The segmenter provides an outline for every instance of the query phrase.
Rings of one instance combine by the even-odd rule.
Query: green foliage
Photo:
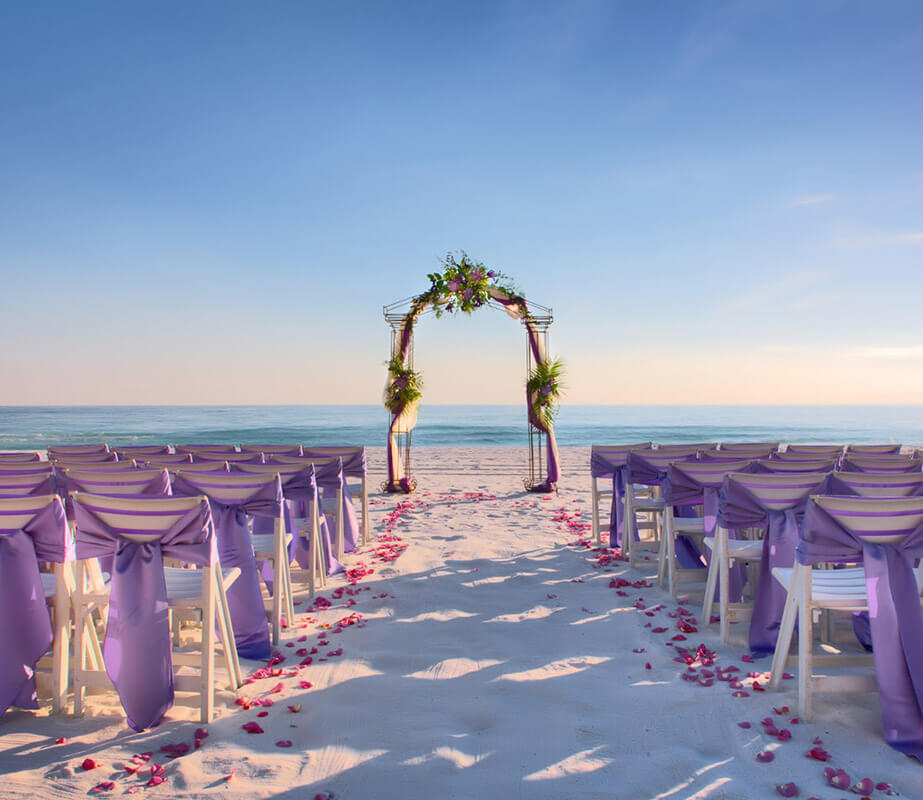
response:
[[[472,259],[463,251],[459,251],[458,258],[450,252],[440,264],[443,268],[441,272],[435,272],[427,275],[431,285],[429,290],[415,300],[420,301],[420,308],[431,303],[438,318],[444,313],[455,313],[459,311],[468,314],[489,302],[491,288],[500,290],[512,298],[519,298],[519,294],[509,278],[501,273],[488,268],[481,262]]]
[[[553,423],[559,407],[559,402],[563,392],[562,378],[564,374],[564,367],[561,359],[540,361],[531,371],[527,385],[527,392],[533,415],[546,426],[550,427]]]
[[[418,400],[422,397],[422,378],[421,374],[405,366],[401,357],[394,357],[388,364],[388,370],[391,378],[386,389],[384,406],[393,413],[398,413],[411,403]]]

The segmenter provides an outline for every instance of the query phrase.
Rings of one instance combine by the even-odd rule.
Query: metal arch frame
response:
[[[529,423],[527,414],[527,424],[529,455],[529,476],[523,480],[524,487],[528,490],[544,481],[544,461],[542,455],[542,438],[547,436]],[[414,303],[419,296],[411,296],[396,301],[383,307],[383,315],[391,331],[391,347],[389,353],[389,358],[394,354],[396,338],[402,329]],[[545,352],[548,352],[548,330],[554,321],[552,308],[526,300],[531,323],[537,332],[541,334],[544,340]],[[412,476],[410,466],[411,436],[413,431],[398,435],[404,438],[403,447],[404,473],[410,481],[413,490],[417,487],[417,481]],[[527,338],[526,347],[526,373],[528,377],[534,365],[534,358]],[[407,358],[407,365],[413,369],[413,333],[411,333],[410,343]],[[506,312],[506,307],[491,297],[486,305]],[[435,308],[431,305],[417,316],[435,315]],[[389,483],[386,479],[381,487],[384,492]],[[524,317],[519,322],[525,327],[528,323]]]

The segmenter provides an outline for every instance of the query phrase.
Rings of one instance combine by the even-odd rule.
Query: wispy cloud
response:
[[[732,310],[748,310],[763,306],[788,301],[797,302],[797,298],[790,297],[795,293],[817,284],[829,277],[829,270],[814,270],[797,273],[781,277],[777,280],[761,283],[731,302],[728,307]]]
[[[821,194],[810,194],[798,196],[791,201],[791,205],[795,207],[813,206],[825,203],[833,199],[835,195],[831,193],[823,193]]]
[[[843,298],[847,293],[841,289],[831,289],[810,294],[800,297],[791,302],[790,309],[799,311],[815,309],[830,305]]]
[[[856,349],[853,353],[855,357],[872,360],[883,361],[912,361],[923,360],[923,345],[912,345],[908,346],[869,346]]]
[[[923,232],[909,232],[905,233],[885,234],[871,234],[852,237],[842,237],[835,240],[835,246],[842,249],[862,249],[891,246],[923,246]]]

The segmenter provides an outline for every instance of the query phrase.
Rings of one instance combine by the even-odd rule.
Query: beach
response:
[[[331,578],[312,604],[304,586],[298,590],[295,622],[285,631],[276,664],[242,661],[246,674],[258,676],[235,696],[223,689],[217,695],[217,719],[203,732],[192,711],[176,707],[157,729],[138,734],[128,729],[114,694],[91,695],[86,718],[13,710],[0,719],[0,798],[56,798],[135,793],[174,798],[533,798],[754,798],[779,796],[775,786],[794,781],[802,797],[839,798],[847,792],[828,787],[823,768],[844,769],[854,782],[867,777],[906,797],[921,797],[919,766],[884,743],[876,695],[819,696],[813,723],[798,721],[795,680],[785,680],[782,692],[760,691],[769,661],[745,662],[745,626],[734,626],[730,644],[723,647],[715,626],[699,626],[700,593],[679,604],[651,580],[656,567],[631,569],[591,543],[588,448],[564,447],[559,495],[527,494],[522,489],[526,455],[522,448],[416,448],[413,463],[420,486],[413,495],[383,495],[376,488],[385,475],[382,450],[369,450],[373,541],[346,559],[347,575]],[[734,666],[744,687],[735,693],[728,682],[707,677]],[[696,679],[684,678],[687,650]],[[259,734],[241,728],[256,722]]]

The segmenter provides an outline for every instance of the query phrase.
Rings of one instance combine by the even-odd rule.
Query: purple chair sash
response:
[[[53,473],[35,473],[32,480],[25,484],[19,483],[5,482],[4,477],[21,478],[26,479],[30,475],[14,476],[8,476],[0,475],[0,497],[9,497],[56,494],[56,480]]]
[[[865,496],[862,487],[873,489],[889,490],[887,496],[896,497],[916,497],[923,496],[923,482],[919,481],[895,482],[890,481],[886,482],[876,481],[874,474],[867,474],[867,478],[861,473],[855,473],[848,475],[834,473],[828,479],[827,485],[822,494],[854,496]],[[876,496],[886,496],[881,492],[877,492]]]
[[[146,542],[132,541],[102,521],[94,512],[100,510],[85,504],[78,498],[75,502],[77,559],[112,556],[114,560],[111,576],[109,612],[103,654],[106,670],[115,687],[131,728],[138,731],[157,725],[173,704],[174,692],[171,633],[163,559],[170,558],[207,567],[214,563],[215,554],[212,518],[207,504],[203,502],[187,513],[158,539]]]
[[[323,458],[338,457],[342,459],[344,475],[349,478],[363,478],[367,475],[366,452],[364,447],[358,448],[320,448],[303,447],[303,458]]]
[[[358,521],[345,478],[345,471],[342,459],[321,466],[316,472],[316,480],[318,488],[322,490],[325,497],[328,490],[335,496],[337,490],[342,488],[342,502],[340,513],[343,519],[344,535],[344,552],[353,552],[358,546]]]
[[[772,569],[776,567],[789,568],[793,567],[799,531],[800,521],[803,516],[809,495],[818,493],[823,489],[824,481],[811,488],[794,488],[792,506],[781,511],[768,509],[761,500],[736,481],[726,478],[720,493],[718,516],[719,524],[730,531],[752,527],[765,529],[749,635],[750,649],[755,656],[763,656],[774,652],[787,594],[785,590],[772,576]],[[758,475],[754,475],[754,480],[758,481]]]
[[[271,656],[270,634],[260,584],[260,575],[253,548],[247,517],[275,517],[280,515],[282,507],[282,489],[278,478],[250,496],[243,496],[234,502],[213,499],[210,495],[209,475],[205,474],[191,474],[175,476],[173,484],[174,494],[189,496],[204,494],[208,497],[214,522],[219,558],[223,568],[240,568],[240,575],[227,591],[228,604],[234,630],[236,649],[240,657],[261,660]]]
[[[73,560],[73,545],[70,539],[64,509],[58,497],[53,502],[43,508],[21,529],[12,529],[5,524],[4,516],[15,512],[0,512],[0,650],[0,716],[12,705],[30,709],[38,708],[33,674],[36,663],[52,645],[54,638],[38,566],[39,561],[62,563]]]
[[[801,538],[797,547],[797,558],[801,564],[862,562],[865,572],[874,660],[878,681],[885,739],[893,748],[923,761],[923,620],[918,587],[913,569],[914,561],[923,557],[923,524],[918,526],[901,542],[896,544],[880,543],[861,539],[813,501],[807,509]]]

